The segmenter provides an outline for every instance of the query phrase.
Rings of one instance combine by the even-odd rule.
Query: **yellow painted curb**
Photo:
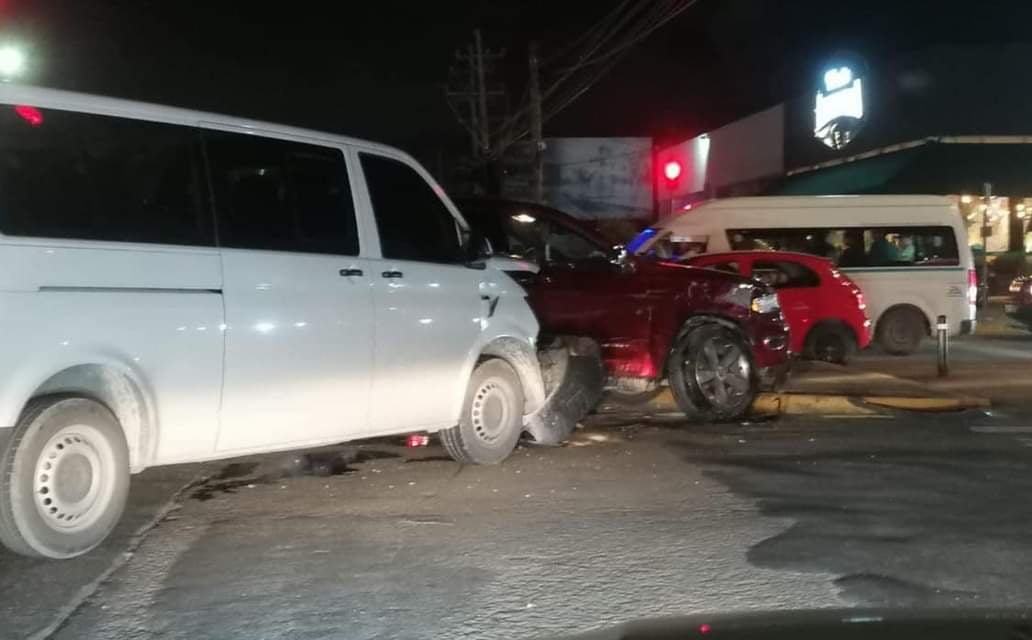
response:
[[[752,413],[764,415],[795,415],[812,414],[819,415],[823,414],[840,415],[874,415],[880,413],[878,409],[866,406],[855,398],[849,396],[793,393],[761,393],[755,399],[752,408]]]
[[[990,408],[990,400],[985,398],[965,396],[957,397],[894,397],[868,396],[863,398],[864,402],[872,405],[889,408],[918,411],[951,411],[975,408]]]
[[[990,407],[990,401],[985,398],[967,396],[951,397],[889,396],[854,396],[834,394],[821,394],[778,392],[767,392],[756,395],[751,410],[752,415],[836,415],[849,416],[884,415],[888,409],[934,412]],[[640,406],[655,409],[676,409],[676,404],[669,389],[665,389],[652,400]]]
[[[958,410],[990,407],[990,401],[985,398],[965,396],[957,397],[862,396],[831,395],[790,393],[763,393],[758,395],[753,404],[752,413],[762,415],[875,415],[884,413],[884,409],[892,409],[933,412]]]

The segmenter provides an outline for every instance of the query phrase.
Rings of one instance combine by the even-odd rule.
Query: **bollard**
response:
[[[936,328],[937,332],[938,354],[938,377],[945,377],[949,375],[949,326],[945,315],[940,315],[937,319],[937,323]]]

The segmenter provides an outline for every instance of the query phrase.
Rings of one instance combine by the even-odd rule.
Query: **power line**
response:
[[[550,101],[543,109],[542,121],[547,121],[571,104],[588,90],[618,62],[620,55],[675,18],[695,4],[698,0],[670,0],[661,5],[652,7],[640,2],[626,10],[627,2],[622,3],[589,32],[599,31],[594,37],[585,39],[590,42],[580,55],[576,64],[562,69],[560,77],[552,82],[542,94],[542,101]],[[506,139],[510,144],[530,134],[529,127],[521,125],[514,131],[515,125],[529,113],[529,104],[521,107],[503,123],[503,128],[507,130]],[[565,82],[579,71],[594,67],[588,74],[573,86],[559,92]],[[615,38],[616,41],[610,49],[600,55],[593,55],[604,45]],[[601,24],[609,25],[603,30],[598,29]],[[643,12],[643,5],[650,10]]]

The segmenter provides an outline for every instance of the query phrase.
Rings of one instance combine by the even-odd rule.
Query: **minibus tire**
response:
[[[129,486],[129,455],[124,433],[115,416],[101,403],[81,397],[49,396],[34,400],[27,406],[0,454],[0,542],[13,551],[26,556],[64,559],[84,554],[99,545],[117,524],[125,507]]]
[[[917,350],[922,340],[927,334],[927,325],[923,314],[918,310],[912,307],[903,306],[889,310],[883,314],[877,325],[876,338],[879,345],[886,353],[899,356],[908,355]]]

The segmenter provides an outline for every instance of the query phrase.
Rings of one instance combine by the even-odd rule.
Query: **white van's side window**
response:
[[[0,134],[4,142],[0,158],[0,231],[6,235],[209,246],[214,244],[213,223],[208,205],[197,130],[191,128],[144,121],[31,107],[4,105],[0,107]]]
[[[220,245],[233,248],[273,250],[344,255],[358,255],[359,247],[353,202],[343,152],[334,148],[225,132],[205,131],[204,138],[211,171],[217,214]]]
[[[883,226],[875,227],[727,229],[729,247],[735,250],[777,250],[802,252],[830,258],[841,268],[871,267],[893,267],[956,266],[960,264],[957,244],[953,229],[947,226]]]
[[[463,252],[456,220],[427,182],[413,169],[404,163],[383,156],[361,153],[360,158],[372,205],[384,258],[452,264],[463,261]]]

